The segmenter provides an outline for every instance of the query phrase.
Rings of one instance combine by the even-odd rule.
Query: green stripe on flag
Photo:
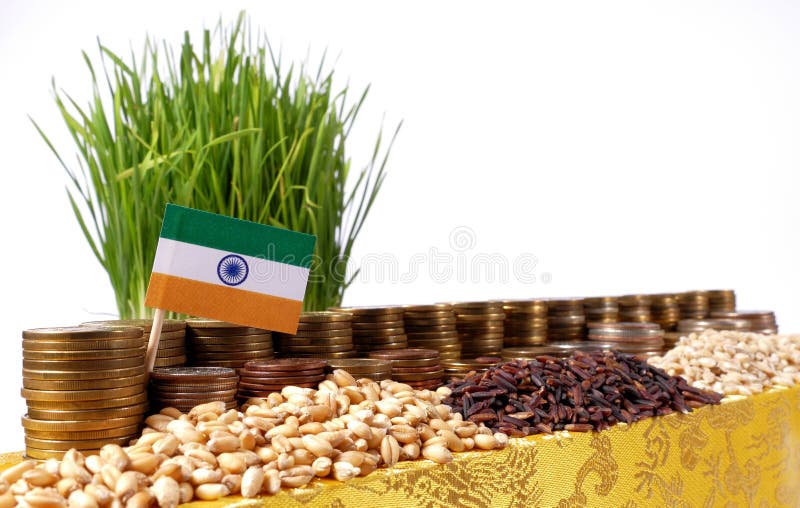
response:
[[[202,211],[171,204],[167,204],[160,236],[177,241],[208,247],[229,252],[251,256],[305,268],[310,268],[314,245],[316,240],[315,236]]]

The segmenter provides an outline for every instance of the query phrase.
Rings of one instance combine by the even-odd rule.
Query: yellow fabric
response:
[[[690,414],[652,418],[629,426],[621,425],[600,433],[577,433],[512,439],[509,447],[501,451],[458,453],[453,463],[441,466],[425,461],[402,463],[393,470],[382,470],[349,482],[317,481],[309,488],[283,491],[277,496],[255,500],[229,498],[213,503],[191,503],[195,508],[216,508],[221,506],[342,507],[351,506],[392,507],[416,507],[486,506],[517,507],[541,506],[562,508],[587,507],[761,507],[800,507],[800,386],[787,390],[777,390],[751,397],[727,400],[720,406],[702,408]],[[0,461],[18,462],[21,454],[0,455]]]

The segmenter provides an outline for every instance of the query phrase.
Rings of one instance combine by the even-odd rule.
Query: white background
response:
[[[22,450],[20,333],[24,328],[77,323],[115,313],[109,282],[82,237],[65,198],[65,175],[26,117],[32,115],[67,155],[74,150],[53,104],[50,77],[82,103],[90,94],[81,49],[96,57],[96,37],[118,53],[140,48],[146,33],[178,43],[184,30],[213,26],[220,17],[231,22],[243,7],[290,61],[303,58],[310,49],[312,62],[327,48],[335,57],[337,75],[357,90],[372,82],[372,89],[349,151],[356,164],[363,162],[384,113],[387,127],[405,121],[390,163],[390,176],[358,243],[354,257],[395,255],[401,272],[357,281],[345,299],[347,304],[399,303],[498,297],[590,295],[733,287],[743,308],[775,309],[783,331],[800,329],[800,283],[797,203],[800,126],[800,6],[791,2],[481,2],[293,2],[191,1],[83,2],[0,0],[0,213],[2,314],[0,451]],[[536,256],[536,282],[498,281],[454,271],[448,283],[430,275],[425,264],[416,277],[409,277],[407,265],[414,254],[430,255],[432,248],[468,264],[479,254],[498,254],[512,263],[521,256]],[[471,234],[458,250],[453,232]]]

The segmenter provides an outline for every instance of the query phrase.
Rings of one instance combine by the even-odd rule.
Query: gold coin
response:
[[[61,431],[39,430],[25,430],[25,435],[32,438],[55,440],[94,440],[137,435],[140,426],[138,422],[135,424],[128,426],[111,429],[84,431]]]
[[[187,335],[185,330],[174,332],[165,332],[160,335],[159,339],[160,341],[167,340],[171,340],[184,339]],[[145,342],[149,341],[150,337],[149,332],[144,335]]]
[[[24,459],[43,460],[52,459],[62,459],[66,452],[67,451],[46,450],[42,450],[29,447],[26,447],[25,452]],[[85,455],[95,455],[99,454],[99,450],[81,450],[81,453]]]
[[[87,360],[104,360],[121,358],[144,357],[146,350],[141,346],[131,349],[112,349],[88,351],[31,351],[23,349],[23,359],[32,360],[62,361]]]
[[[100,400],[131,396],[140,392],[144,389],[142,385],[131,386],[107,389],[71,390],[38,390],[22,388],[21,395],[29,401],[33,400],[40,401],[77,401]]]
[[[143,329],[145,334],[149,334],[152,328],[153,320],[147,319],[123,319],[121,320],[106,320],[85,322],[80,326],[99,326],[103,327],[114,326],[118,326],[137,327]],[[185,330],[186,326],[186,322],[181,320],[165,319],[162,324],[162,334],[165,332],[173,332]]]
[[[117,444],[121,446],[127,445],[134,436],[127,436],[101,439],[91,440],[58,440],[42,439],[25,436],[25,445],[28,447],[45,450],[62,450],[66,451],[72,448],[80,450],[89,450],[98,449],[107,444]]]
[[[340,322],[351,321],[351,315],[347,313],[327,311],[319,311],[315,312],[301,312],[299,321],[302,323],[335,322]]]
[[[215,328],[219,329],[224,328],[252,328],[240,324],[236,324],[213,319],[199,318],[190,318],[185,320],[187,328]]]
[[[143,361],[141,366],[125,368],[116,368],[91,371],[72,370],[68,371],[49,368],[39,369],[33,369],[23,368],[23,378],[42,380],[57,380],[61,381],[78,380],[104,379],[128,377],[134,376],[143,375],[145,371]]]
[[[143,385],[145,378],[144,374],[129,377],[89,380],[68,380],[64,381],[56,380],[49,380],[31,379],[23,377],[23,387],[28,389],[39,390],[97,390],[111,388],[116,388],[135,385]]]
[[[143,342],[141,338],[133,339],[118,339],[96,340],[64,341],[55,341],[32,339],[23,339],[22,344],[23,351],[80,351],[109,350],[138,348],[143,346]]]
[[[31,360],[23,359],[23,368],[31,370],[49,370],[76,371],[107,370],[117,368],[117,369],[138,367],[144,365],[145,357],[143,355],[134,357],[111,359],[100,362],[92,360],[62,360],[58,361],[42,360]]]
[[[187,356],[182,356],[161,358],[156,358],[154,363],[154,367],[169,367],[182,366],[186,364],[188,360]]]
[[[86,409],[78,410],[28,409],[28,417],[33,419],[65,422],[95,420],[104,418],[113,420],[122,418],[135,416],[141,418],[148,408],[147,402],[133,406],[91,410]]]
[[[147,393],[143,391],[143,387],[139,387],[141,391],[134,395],[110,399],[75,401],[50,401],[28,400],[26,402],[28,409],[43,410],[51,409],[58,410],[68,410],[72,411],[83,410],[91,410],[117,408],[145,403],[147,402]]]
[[[61,340],[92,340],[112,338],[118,339],[127,338],[133,339],[142,337],[143,333],[141,328],[133,327],[109,327],[87,326],[75,326],[73,327],[60,327],[31,329],[23,331],[23,339],[36,339],[52,341]]]
[[[246,327],[242,327],[238,328],[190,328],[186,334],[187,338],[202,338],[225,337],[250,337],[255,336],[272,335],[271,331],[261,329]]]
[[[184,345],[183,347],[165,348],[157,348],[157,358],[168,358],[172,357],[183,356],[186,354],[187,349]]]
[[[96,419],[76,420],[50,420],[34,419],[28,415],[21,418],[22,427],[26,430],[58,432],[96,431],[138,425],[143,421],[143,414],[146,408],[142,408],[138,414],[120,417],[105,417],[105,412]]]
[[[158,348],[159,351],[167,349],[181,348],[185,348],[187,343],[185,339],[172,339],[165,341],[159,341]]]

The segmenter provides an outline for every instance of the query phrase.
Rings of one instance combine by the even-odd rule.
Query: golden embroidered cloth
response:
[[[720,406],[705,407],[688,414],[675,414],[592,433],[563,433],[512,440],[504,451],[458,453],[452,463],[440,466],[427,461],[404,462],[391,470],[383,469],[348,482],[318,481],[303,489],[284,490],[276,496],[252,500],[232,497],[216,502],[198,502],[186,506],[213,508],[224,506],[339,507],[360,506],[385,507],[438,507],[469,506],[530,507],[611,507],[630,508],[650,506],[667,507],[800,507],[800,386],[722,402]],[[21,453],[0,455],[0,467],[21,461]]]

